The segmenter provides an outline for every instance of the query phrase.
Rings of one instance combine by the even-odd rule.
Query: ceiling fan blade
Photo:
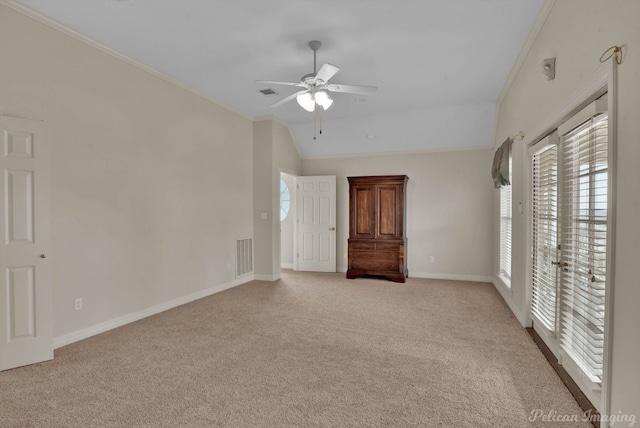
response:
[[[309,91],[307,88],[306,90],[300,91],[297,92],[271,105],[271,107],[278,107],[296,98],[296,97]]]
[[[256,83],[263,83],[272,84],[283,85],[301,87],[305,87],[307,86],[302,83],[298,82],[285,82],[273,81],[261,80],[257,80]]]
[[[316,75],[316,80],[320,80],[325,83],[332,77],[340,70],[339,68],[333,65],[326,63],[321,67],[321,68]]]
[[[326,89],[332,92],[337,92],[358,94],[367,95],[372,95],[376,93],[378,89],[377,87],[373,86],[349,85],[341,84],[326,84]]]

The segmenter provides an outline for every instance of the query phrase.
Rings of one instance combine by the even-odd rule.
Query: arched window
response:
[[[280,220],[283,221],[287,216],[289,211],[290,205],[290,194],[289,189],[286,183],[282,180],[280,180],[280,206],[281,210],[280,215]]]

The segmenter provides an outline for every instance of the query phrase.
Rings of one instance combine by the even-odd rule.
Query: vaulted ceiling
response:
[[[95,40],[135,59],[254,118],[272,115],[289,124],[305,158],[365,153],[485,146],[491,144],[495,103],[545,0],[173,0],[20,0],[23,4]],[[317,68],[327,62],[341,68],[330,82],[335,83],[378,86],[377,94],[367,96],[332,92],[334,103],[321,117],[322,136],[314,131],[314,114],[304,111],[294,100],[276,108],[269,105],[299,90],[292,86],[257,84],[258,79],[297,82],[303,75],[313,72],[313,53],[307,42],[318,39],[323,43],[317,54]],[[258,90],[273,89],[278,94],[264,95]],[[316,130],[320,128],[320,117],[316,115]]]

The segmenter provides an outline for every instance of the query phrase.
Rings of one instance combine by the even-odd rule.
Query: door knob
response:
[[[40,254],[40,258],[44,258],[42,259],[46,258],[46,254]]]
[[[331,227],[327,230],[334,231],[337,229],[335,227]]]

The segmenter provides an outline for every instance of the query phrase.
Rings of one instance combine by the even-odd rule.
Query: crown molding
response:
[[[77,40],[113,57],[122,61],[173,85],[242,117],[253,122],[253,117],[200,91],[129,56],[83,34],[25,5],[14,0],[0,0],[0,5],[3,5],[21,14],[37,21],[51,28]]]
[[[473,151],[486,151],[493,150],[493,145],[483,145],[481,146],[468,146],[462,147],[442,148],[420,149],[418,150],[402,151],[372,152],[364,153],[355,153],[341,154],[322,156],[308,156],[303,158],[303,160],[317,160],[332,159],[347,158],[370,157],[393,156],[399,156],[422,155],[428,154],[451,153]]]

